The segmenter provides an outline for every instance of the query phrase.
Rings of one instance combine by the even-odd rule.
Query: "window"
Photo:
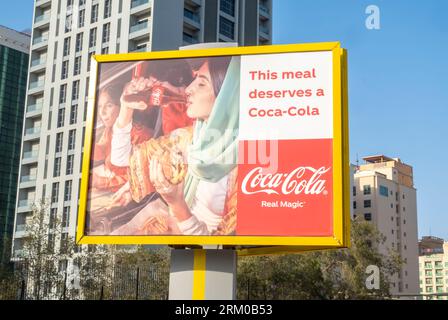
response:
[[[364,215],[364,219],[367,221],[371,221],[372,219],[372,217],[371,213],[365,213]]]
[[[443,285],[443,278],[436,278],[436,284],[439,285]]]
[[[425,284],[430,285],[432,285],[433,281],[432,283],[432,278],[426,278],[425,280]]]
[[[67,14],[66,18],[65,29],[65,33],[70,32],[72,29],[73,18],[72,14]]]
[[[60,176],[61,168],[61,159],[62,158],[58,157],[56,158],[55,159],[54,164],[53,177],[58,177]]]
[[[68,233],[62,233],[61,236],[60,247],[60,251],[61,253],[65,253],[67,250],[68,237]]]
[[[65,114],[65,108],[60,108],[58,111],[57,127],[59,128],[64,126]]]
[[[54,183],[53,183],[52,187],[52,191],[51,202],[53,203],[57,203],[58,201],[59,185],[59,184],[60,183],[56,182]]]
[[[443,293],[443,287],[441,286],[437,286],[436,289],[437,293]]]
[[[70,37],[64,39],[63,55],[64,57],[69,55],[70,53]]]
[[[399,197],[398,192],[395,193],[396,199],[396,201],[399,201]]]
[[[388,197],[389,194],[388,189],[387,187],[383,186],[380,185],[379,191],[380,195],[387,197]]]
[[[430,270],[425,270],[425,276],[432,276],[432,271]]]
[[[79,80],[73,82],[72,93],[72,101],[75,101],[79,99],[79,98],[80,81]]]
[[[399,205],[396,205],[396,212],[398,215],[399,211]]]
[[[89,92],[89,84],[90,86],[89,79],[91,78],[87,77],[86,79],[85,88],[85,94],[86,98],[88,98]]]
[[[73,181],[69,180],[65,182],[64,199],[64,201],[69,201],[71,200],[72,188],[72,182]]]
[[[110,23],[108,23],[103,25],[102,42],[105,43],[109,42],[110,36]]]
[[[76,57],[74,63],[74,76],[79,75],[81,71],[81,57],[79,56],[80,57]]]
[[[68,61],[63,61],[62,65],[61,78],[62,80],[67,78],[68,76]]]
[[[85,21],[85,10],[83,9],[79,11],[78,24],[78,28],[80,28],[84,27]]]
[[[364,208],[370,208],[371,206],[371,200],[364,200]]]
[[[221,0],[220,3],[220,10],[230,15],[230,16],[234,16],[235,14],[235,0]]]
[[[433,287],[427,286],[426,288],[426,292],[430,293],[433,292]]]
[[[84,33],[79,33],[78,35],[77,33],[76,40],[76,46],[75,48],[76,52],[81,52],[82,50],[83,34]]]
[[[89,39],[89,48],[95,47],[96,45],[97,29],[98,28],[95,28],[90,30]]]
[[[49,233],[48,236],[48,240],[47,247],[48,251],[52,253],[54,252],[54,248],[55,238],[53,233]]]
[[[68,150],[73,150],[75,148],[76,136],[76,131],[77,130],[73,129],[69,131],[69,137],[68,146]]]
[[[77,115],[78,105],[73,105],[71,106],[70,115],[70,125],[76,124],[77,120]]]
[[[98,11],[99,7],[98,4],[96,4],[92,6],[91,15],[91,23],[94,23],[98,21]]]
[[[403,194],[402,197],[402,199],[405,199],[405,194]]]
[[[221,34],[231,39],[234,39],[234,23],[231,21],[221,16],[220,17],[220,29],[219,29]]]
[[[79,0],[79,6],[85,5],[86,1],[87,0]]]
[[[57,153],[62,152],[63,138],[63,133],[61,132],[62,133],[57,133],[56,138],[55,149],[55,153]]]
[[[436,270],[436,276],[441,277],[443,276],[443,271],[441,270]]]
[[[56,226],[57,210],[57,208],[51,208],[50,212],[49,223],[49,227],[50,229],[54,229]]]
[[[104,47],[106,48],[102,48],[101,53],[104,54],[108,54],[109,52],[109,47]]]
[[[73,174],[74,157],[74,155],[70,155],[67,157],[66,174],[69,175]]]
[[[62,223],[62,227],[67,227],[69,226],[70,212],[70,206],[67,206],[63,208]]]
[[[432,262],[425,262],[425,269],[432,269]]]
[[[357,205],[356,201],[353,201],[353,209],[356,209]]]
[[[370,195],[371,193],[371,186],[369,185],[364,185],[363,188],[363,194],[366,195]]]
[[[64,84],[60,86],[59,101],[60,104],[62,104],[66,102],[66,98],[67,86],[68,85]]]
[[[104,19],[109,18],[111,15],[112,4],[111,2],[113,1],[109,0],[107,0],[105,1],[104,14]]]
[[[356,188],[354,185],[353,190],[353,196],[356,196]]]

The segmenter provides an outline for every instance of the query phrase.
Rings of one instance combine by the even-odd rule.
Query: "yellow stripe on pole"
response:
[[[206,270],[206,251],[201,249],[195,249],[194,252],[193,280],[193,289],[192,300],[205,300],[205,292]]]

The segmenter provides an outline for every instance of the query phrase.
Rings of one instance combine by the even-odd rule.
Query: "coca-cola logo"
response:
[[[326,181],[323,177],[326,173],[330,171],[331,167],[321,167],[317,169],[309,166],[305,166],[299,167],[288,173],[263,174],[263,170],[262,167],[255,168],[247,174],[242,183],[242,192],[248,195],[260,193],[273,194],[282,194],[286,195],[291,194],[300,194],[313,195],[326,194]]]
[[[155,87],[152,92],[151,99],[152,97],[152,104],[155,105],[161,105],[162,100],[162,96],[163,90],[161,87]]]

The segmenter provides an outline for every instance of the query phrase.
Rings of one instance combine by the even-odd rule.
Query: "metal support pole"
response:
[[[232,300],[236,299],[236,280],[237,256],[235,250],[211,250],[197,249],[193,250],[183,249],[177,249],[172,251],[171,256],[171,261],[169,291],[169,300]]]

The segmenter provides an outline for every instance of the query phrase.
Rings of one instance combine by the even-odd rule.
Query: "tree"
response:
[[[321,251],[297,254],[261,257],[247,257],[240,259],[238,266],[238,299],[245,299],[373,299],[390,297],[389,290],[389,277],[398,271],[402,263],[397,252],[391,251],[384,255],[378,251],[378,247],[384,243],[385,238],[368,222],[354,220],[351,226],[351,247],[347,249]],[[369,290],[366,286],[366,268],[372,265],[377,266],[380,271],[380,285],[378,290]]]
[[[55,297],[53,288],[61,286],[64,279],[63,274],[58,270],[60,261],[66,261],[69,257],[67,253],[71,250],[56,250],[55,245],[56,241],[60,240],[64,244],[64,238],[62,230],[62,226],[58,219],[47,214],[49,206],[43,201],[32,206],[32,215],[30,220],[26,225],[26,236],[23,240],[23,246],[17,251],[16,260],[17,269],[21,274],[21,278],[25,280],[27,284],[27,298],[38,299]]]

